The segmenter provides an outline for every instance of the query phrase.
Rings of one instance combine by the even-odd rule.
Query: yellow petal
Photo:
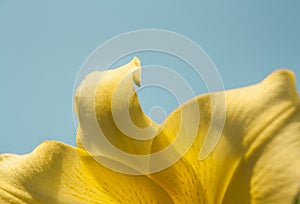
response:
[[[150,135],[157,131],[158,125],[149,119],[141,110],[133,84],[134,81],[139,86],[140,76],[140,62],[138,58],[134,58],[131,62],[114,70],[109,70],[102,72],[93,72],[86,77],[77,89],[75,96],[75,107],[79,120],[81,133],[77,135],[79,142],[89,145],[89,138],[92,133],[86,133],[91,127],[91,123],[96,123],[95,127],[99,125],[103,134],[109,141],[111,143],[119,149],[132,154],[148,154],[151,150],[151,140],[147,140],[146,135],[140,133],[145,133],[145,129],[147,129]],[[96,151],[98,151],[98,145],[95,145]],[[92,117],[96,115],[96,120]],[[93,138],[93,143],[95,142],[95,138]],[[88,150],[92,151],[92,147]],[[97,137],[98,132],[95,133]],[[137,128],[132,130],[131,128]]]
[[[172,153],[179,155],[185,153],[186,141],[182,139],[172,143],[176,137],[186,138],[193,137],[195,127],[199,128],[194,142],[192,146],[182,159],[170,167],[160,172],[148,176],[164,188],[176,203],[244,203],[251,202],[255,203],[280,202],[279,198],[291,201],[295,197],[298,190],[299,172],[299,131],[297,127],[299,120],[296,116],[299,112],[299,99],[295,87],[294,75],[287,71],[279,71],[274,73],[259,84],[226,92],[226,124],[219,142],[214,152],[204,161],[198,160],[201,147],[206,139],[210,142],[211,138],[205,138],[210,130],[210,126],[213,122],[211,115],[216,112],[210,103],[222,98],[222,93],[200,96],[181,106],[168,117],[160,128],[142,113],[132,83],[138,79],[132,70],[139,66],[139,62],[135,58],[132,62],[118,69],[104,73],[92,74],[86,78],[77,93],[77,107],[83,111],[78,113],[81,122],[78,136],[93,156],[102,154],[119,161],[128,166],[135,167],[128,158],[117,157],[109,151],[98,151],[104,148],[100,141],[96,138],[98,133],[88,134],[90,130],[99,125],[105,136],[113,145],[127,153],[136,154],[158,153],[170,145],[173,149]],[[113,113],[113,104],[116,100],[117,113],[124,117],[123,111],[134,112],[129,120],[134,121],[135,125],[142,127],[150,126],[158,135],[154,139],[138,141],[145,138],[145,134],[134,132],[136,139],[128,138],[132,135],[124,133],[120,130]],[[286,145],[296,147],[287,149],[286,153],[277,158],[272,170],[268,169],[269,177],[264,173],[259,173],[265,168],[259,167],[268,161],[269,155],[273,155],[280,147],[270,145],[277,138],[285,138],[278,133],[279,130],[285,131],[291,142]],[[169,161],[174,155],[170,153],[162,156],[159,165]],[[285,189],[274,187],[275,180],[279,186],[281,182],[289,182]],[[195,100],[200,113],[201,119],[199,123],[195,109]],[[95,109],[96,119],[88,120],[85,114],[92,115]],[[152,169],[157,163],[150,158],[149,168]],[[297,124],[293,129],[286,129],[292,124]],[[270,185],[260,185],[256,180]],[[183,119],[183,113],[191,119]],[[282,172],[280,176],[276,175],[278,171]],[[220,114],[216,119],[223,118]],[[223,127],[215,126],[216,130]],[[289,157],[283,163],[284,157]],[[133,93],[133,99],[129,97]],[[91,100],[85,100],[90,96]],[[295,118],[293,122],[290,118]]]
[[[299,97],[296,90],[295,77],[292,72],[285,70],[280,70],[272,74],[264,80],[261,84],[245,89],[242,95],[232,94],[228,100],[234,100],[234,97],[244,97],[242,106],[235,103],[237,111],[243,108],[244,110],[243,114],[233,116],[233,105],[231,110],[234,121],[241,117],[241,121],[239,133],[241,138],[240,144],[243,148],[243,154],[236,168],[224,199],[225,203],[239,202],[247,198],[254,204],[267,203],[292,203],[299,189],[300,173],[300,114]],[[227,137],[230,138],[230,129],[228,129]],[[240,196],[232,196],[237,194]]]
[[[295,80],[293,74],[288,71],[279,71],[274,73],[257,85],[226,92],[226,123],[220,140],[216,148],[210,156],[203,161],[198,160],[199,151],[209,128],[212,111],[210,95],[205,95],[197,98],[201,115],[198,134],[194,144],[187,154],[178,162],[164,171],[151,175],[151,178],[161,185],[170,195],[176,203],[281,203],[292,203],[299,189],[300,173],[300,121],[299,98],[295,86]],[[180,112],[182,108],[189,109],[190,101],[176,110],[165,120],[165,127],[160,136],[153,141],[153,149],[161,148],[173,140],[179,125],[188,130],[191,123],[180,123]],[[218,97],[219,93],[215,93],[211,97]]]
[[[200,96],[186,103],[173,112],[161,126],[154,123],[142,112],[132,83],[139,85],[139,77],[140,67],[139,60],[135,58],[132,62],[118,69],[105,72],[95,72],[88,75],[78,88],[75,98],[75,107],[80,123],[77,134],[78,149],[60,143],[47,142],[38,147],[33,153],[24,156],[4,155],[0,156],[0,198],[3,202],[16,203],[54,203],[61,202],[80,203],[202,203],[255,203],[292,203],[299,192],[300,170],[300,122],[299,97],[296,91],[294,75],[287,71],[276,72],[257,85],[226,92],[226,123],[220,141],[211,155],[203,161],[198,159],[201,148],[213,122],[211,115],[216,112],[211,102],[223,97],[221,93]],[[180,160],[165,170],[145,176],[133,176],[117,173],[102,166],[97,162],[102,162],[118,169],[129,169],[137,167],[134,163],[145,165],[145,169],[132,169],[142,172],[169,161],[172,157],[184,154]],[[159,153],[170,145],[172,150],[170,154],[164,154],[158,165],[150,156],[145,163],[137,159],[130,160],[132,155],[143,156],[152,153]],[[188,143],[184,138],[190,139],[195,132],[197,136],[190,149],[185,153]],[[125,153],[120,155],[110,149],[109,144]],[[208,144],[213,144],[218,137],[208,138]],[[172,143],[177,136],[183,136],[181,140]],[[200,111],[200,122],[197,114],[196,109]]]
[[[100,165],[91,157],[84,150],[76,148],[57,142],[48,141],[43,143],[39,146],[30,154],[21,156],[15,155],[0,155],[0,203],[47,203],[51,204],[56,203],[129,203],[173,203],[165,191],[147,177],[143,176],[130,176],[117,173],[109,170]]]
[[[140,62],[138,58],[134,58],[131,62],[114,70],[109,70],[102,72],[93,72],[87,76],[76,90],[75,99],[75,109],[79,119],[80,126],[77,132],[77,145],[87,150],[96,160],[102,160],[97,157],[103,155],[133,168],[139,171],[146,172],[149,168],[149,160],[148,155],[151,151],[152,139],[159,130],[159,126],[145,115],[141,109],[134,87],[134,81],[138,86],[140,82]],[[109,167],[116,166],[108,161],[100,161]],[[131,155],[141,155],[135,157]],[[142,168],[137,168],[138,164]]]

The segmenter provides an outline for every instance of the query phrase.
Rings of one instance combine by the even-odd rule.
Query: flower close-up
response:
[[[74,108],[79,121],[76,138],[77,143],[76,147],[56,141],[45,141],[28,154],[23,155],[9,154],[0,154],[0,203],[102,203],[123,204],[127,203],[228,204],[299,204],[300,184],[300,101],[293,72],[285,69],[275,71],[257,84],[230,90],[200,95],[180,105],[160,124],[153,121],[142,111],[134,85],[140,86],[141,67],[139,59],[135,57],[132,61],[118,68],[101,72],[97,71],[88,74],[78,87],[74,97]],[[205,140],[211,140],[209,133],[212,121],[212,112],[217,120],[224,116],[215,111],[211,101],[221,96],[225,97],[225,121],[213,151],[205,159],[198,159]],[[155,155],[170,145],[172,150],[169,154],[163,154],[158,162],[150,157],[142,164],[137,161],[127,159],[113,152],[99,139],[101,134],[115,148],[128,155]],[[165,168],[144,174],[145,168],[154,169],[177,156],[181,156]],[[122,130],[133,124],[139,130],[149,130],[144,131]],[[185,151],[186,141],[193,137],[191,146]],[[128,114],[132,121],[122,121],[122,116]],[[120,169],[135,172],[136,174],[123,173]],[[187,138],[174,142],[177,137]],[[189,119],[182,119],[183,115]],[[150,134],[155,134],[152,138]]]

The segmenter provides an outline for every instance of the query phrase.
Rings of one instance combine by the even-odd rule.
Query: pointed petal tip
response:
[[[133,72],[133,79],[135,84],[139,87],[140,87],[141,79],[141,66],[139,58],[135,56],[132,60],[131,63],[133,63],[133,64],[135,68]]]
[[[134,59],[133,57],[132,61],[137,67],[140,67],[140,59],[138,57],[134,56]]]
[[[270,74],[268,77],[266,77],[264,81],[268,81],[279,82],[281,84],[285,84],[290,86],[288,87],[296,87],[296,77],[294,72],[288,69],[282,68],[283,69],[279,69]]]
[[[296,103],[298,103],[299,99],[299,96],[297,90],[296,81],[296,77],[293,71],[292,71],[288,69],[279,69],[270,74],[270,75],[263,80],[262,84],[264,88],[265,89],[272,92],[277,94],[277,96],[282,97],[288,98]]]

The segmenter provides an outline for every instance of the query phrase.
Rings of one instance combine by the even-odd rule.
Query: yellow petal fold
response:
[[[153,126],[159,132],[153,140],[144,140],[140,141],[129,138],[120,131],[112,112],[112,97],[120,81],[126,81],[126,86],[120,89],[126,93],[127,89],[134,91],[132,84],[135,78],[126,77],[126,72],[136,65],[136,59],[126,65],[114,71],[109,71],[106,80],[102,80],[97,84],[87,83],[93,86],[97,94],[94,94],[95,106],[97,121],[102,128],[108,130],[106,136],[111,137],[113,144],[124,151],[136,154],[157,153],[172,144],[174,154],[184,154],[185,140],[178,140],[175,145],[171,143],[178,137],[189,138],[197,125],[198,129],[197,137],[188,152],[177,163],[162,171],[148,176],[165,189],[176,203],[265,203],[269,202],[282,203],[282,199],[292,202],[298,190],[299,176],[299,130],[296,125],[294,129],[284,129],[293,124],[299,124],[300,119],[296,116],[299,112],[299,99],[295,86],[295,79],[292,73],[284,70],[275,72],[259,84],[225,92],[226,102],[226,121],[222,136],[214,152],[204,161],[199,160],[199,153],[208,133],[211,123],[213,111],[212,100],[218,100],[223,93],[216,93],[200,96],[184,104],[168,116],[161,127]],[[278,149],[276,145],[270,149],[270,144],[277,138],[284,138],[277,133],[279,130],[284,131],[293,142],[287,143],[295,148],[287,148],[286,153],[277,158],[274,166],[270,165],[273,169],[262,173],[264,168],[257,166],[269,163],[267,155],[275,153],[267,153]],[[131,116],[133,121],[144,121],[145,127],[149,123],[149,119],[141,111],[136,95],[134,93],[134,100],[130,100],[123,95],[118,97],[130,105],[126,106],[120,102],[119,106],[122,111],[139,110]],[[168,162],[174,155],[170,153],[161,158],[161,163]],[[287,183],[283,191],[280,182],[288,182],[290,180],[295,182]],[[150,159],[149,169],[158,164]],[[183,120],[182,113],[188,113],[189,120]],[[261,186],[256,180],[270,184]],[[195,112],[195,100],[198,107],[199,113]],[[142,139],[144,134],[136,134]],[[127,160],[123,164],[131,166]],[[83,140],[88,136],[82,133]],[[276,175],[278,171],[282,172],[281,176]],[[95,145],[96,150],[102,145]],[[198,118],[200,113],[200,121],[194,118]],[[284,157],[288,157],[283,163]],[[108,157],[113,156],[108,153]]]
[[[168,169],[150,176],[154,180],[166,189],[176,203],[257,203],[292,203],[299,191],[300,171],[300,121],[299,98],[295,86],[295,77],[290,71],[282,70],[274,73],[257,85],[234,90],[226,91],[226,121],[222,136],[216,148],[210,156],[203,161],[198,160],[199,151],[209,128],[212,110],[211,105],[211,97],[217,97],[219,93],[197,97],[201,116],[198,135],[192,147],[182,159]],[[158,138],[153,142],[153,149],[162,146],[174,139],[174,131],[178,125],[185,129],[189,129],[190,123],[180,123],[180,117],[178,113],[183,108],[189,108],[191,102],[187,102],[168,117],[165,123],[166,128],[161,134],[170,139]]]
[[[134,83],[139,85],[140,81],[140,63],[139,59],[135,57],[131,62],[114,70],[108,70],[101,72],[93,72],[87,76],[76,90],[75,99],[75,109],[79,119],[80,127],[80,134],[77,135],[78,143],[83,143],[88,145],[90,134],[86,133],[91,127],[91,121],[96,122],[105,137],[115,146],[119,149],[126,152],[134,154],[149,154],[151,150],[151,138],[146,138],[145,133],[154,135],[158,128],[158,125],[147,117],[141,109],[134,87]],[[94,143],[98,133],[98,132],[92,137]],[[94,113],[96,117],[96,121],[91,117]],[[94,148],[98,149],[97,144]]]
[[[295,87],[295,77],[290,71],[284,70],[276,71],[258,84],[221,93],[215,93],[199,96],[180,106],[168,116],[162,125],[158,125],[145,115],[140,107],[134,84],[140,85],[140,61],[135,57],[131,62],[117,69],[91,73],[82,81],[75,94],[75,108],[79,121],[77,133],[77,147],[73,147],[57,142],[45,142],[28,155],[0,155],[0,203],[171,203],[248,204],[294,203],[298,199],[300,188],[300,101]],[[214,129],[223,128],[222,124],[218,125],[224,115],[220,114],[213,118],[212,114],[219,113],[211,103],[223,97],[226,99],[226,121],[221,137],[215,149],[205,160],[199,160],[200,151],[205,141],[215,141],[215,136],[206,138],[210,130],[211,124],[217,124]],[[145,175],[130,175],[119,173],[121,169],[128,172],[144,173],[169,162],[178,155],[182,158],[161,171]],[[158,160],[148,155],[158,155],[169,146],[171,151],[164,154]],[[191,147],[185,151],[191,141]]]
[[[149,168],[149,160],[148,156],[151,151],[152,139],[160,129],[159,125],[154,122],[145,115],[140,107],[137,95],[135,91],[134,84],[139,85],[140,81],[140,63],[139,59],[135,57],[132,61],[125,65],[113,70],[108,70],[101,72],[93,72],[88,75],[78,87],[75,94],[75,109],[79,119],[79,127],[77,133],[77,145],[87,151],[97,160],[107,167],[112,168],[119,164],[119,169],[129,167],[134,170],[129,170],[119,171],[124,173],[141,172],[147,172]],[[102,160],[101,155],[113,159],[111,160]],[[111,163],[112,160],[120,163]]]
[[[27,155],[0,155],[0,203],[47,203],[51,204],[56,203],[113,203],[129,203],[173,203],[164,190],[148,178],[144,176],[130,176],[117,173],[103,167],[91,157],[88,153],[81,149],[76,148],[57,142],[51,141],[47,141],[38,146],[33,152]]]

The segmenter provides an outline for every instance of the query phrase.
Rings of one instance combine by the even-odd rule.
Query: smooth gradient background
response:
[[[152,28],[165,29],[183,34],[197,43],[205,50],[215,63],[221,75],[226,89],[238,87],[258,82],[275,69],[285,67],[294,71],[300,80],[300,1],[278,1],[272,0],[244,2],[238,1],[178,1],[174,0],[158,1],[101,1],[97,0],[81,1],[70,0],[58,1],[47,1],[29,0],[25,1],[7,0],[0,0],[0,148],[0,152],[25,153],[32,151],[38,144],[45,140],[57,140],[74,145],[76,130],[74,126],[72,114],[72,101],[73,87],[76,75],[84,61],[91,52],[103,42],[119,34],[138,29]],[[154,101],[142,100],[143,108],[148,106]],[[298,81],[298,91],[300,86]]]

